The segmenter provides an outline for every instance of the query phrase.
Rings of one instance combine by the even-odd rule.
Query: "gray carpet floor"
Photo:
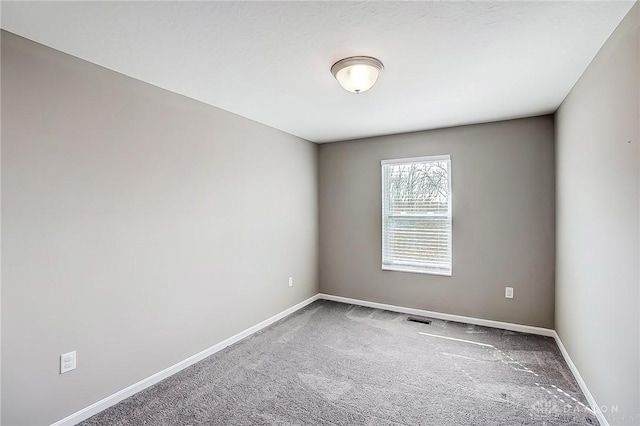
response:
[[[302,310],[88,419],[81,425],[310,425],[594,425],[598,423],[552,338],[439,320],[435,320],[429,325],[407,321],[407,315],[327,301],[317,301]]]

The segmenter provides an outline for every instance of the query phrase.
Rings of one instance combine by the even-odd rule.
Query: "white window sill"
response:
[[[432,271],[424,270],[413,268],[409,266],[399,265],[382,265],[382,270],[399,272],[403,272],[423,274],[431,275],[446,276],[452,276],[452,272],[436,271]]]

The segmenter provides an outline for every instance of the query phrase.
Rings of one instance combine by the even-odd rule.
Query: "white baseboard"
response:
[[[51,426],[72,426],[159,382],[164,379],[239,341],[289,315],[317,300],[321,299],[402,313],[430,317],[438,319],[465,323],[539,335],[553,337],[570,369],[595,414],[602,426],[610,426],[571,359],[555,330],[539,327],[530,326],[437,312],[361,300],[319,293],[221,342],[140,381],[52,424]]]
[[[459,322],[507,330],[553,337],[556,335],[554,330],[545,328],[504,322],[450,314],[436,312],[413,308],[404,307],[337,296],[320,293],[318,298],[322,299],[374,308],[414,315],[424,316],[443,320]]]
[[[236,342],[268,326],[302,308],[313,302],[319,298],[317,294],[257,324],[194,355],[144,379],[95,403],[52,424],[51,426],[70,426],[75,425],[129,397],[190,366]]]
[[[577,368],[570,357],[558,334],[554,331],[554,337],[559,348],[564,358],[579,386],[586,398],[592,410],[595,414],[601,426],[610,426],[603,413],[592,394],[590,392],[580,374]]]

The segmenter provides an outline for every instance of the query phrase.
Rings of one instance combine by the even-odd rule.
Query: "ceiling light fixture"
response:
[[[343,59],[335,63],[331,68],[331,72],[343,88],[350,92],[358,94],[369,90],[375,83],[384,68],[383,64],[376,58],[364,56],[355,56]]]

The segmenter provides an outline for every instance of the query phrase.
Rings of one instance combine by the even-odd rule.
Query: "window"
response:
[[[388,270],[446,275],[451,276],[452,259],[451,192],[451,165],[449,155],[389,160],[382,160],[382,214],[382,270]]]

